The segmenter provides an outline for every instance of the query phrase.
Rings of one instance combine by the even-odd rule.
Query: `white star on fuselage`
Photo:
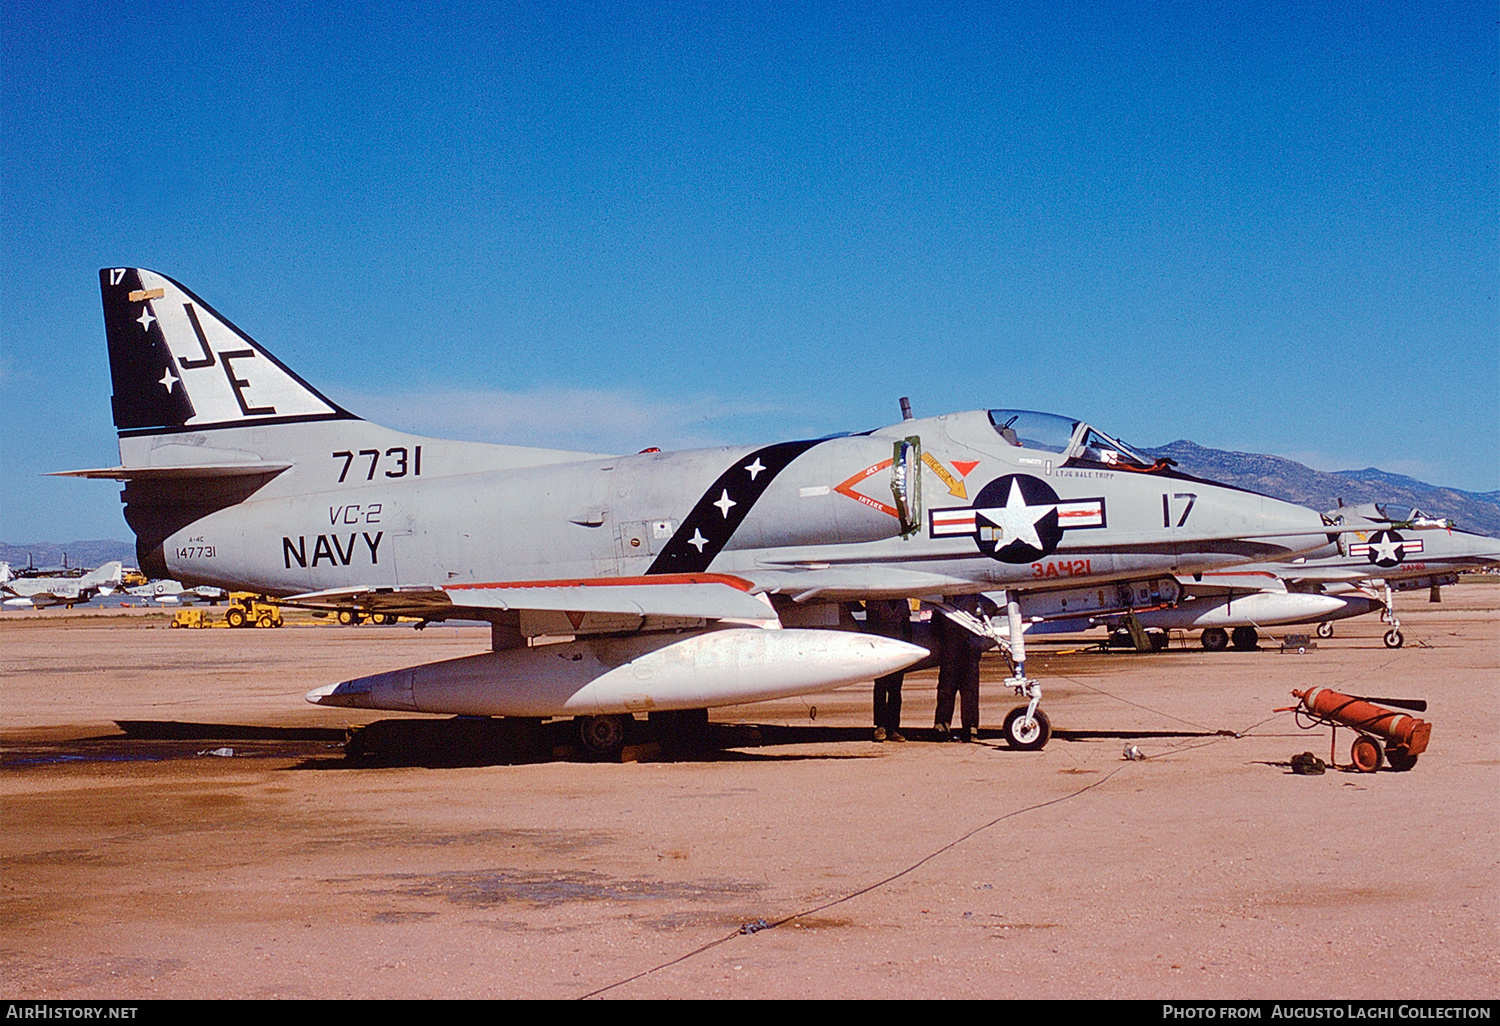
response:
[[[1017,540],[1039,551],[1045,548],[1036,530],[1036,523],[1048,513],[1056,509],[1055,505],[1028,506],[1020,490],[1018,481],[1013,480],[1004,508],[978,509],[977,513],[1001,528],[1001,541],[998,548]]]
[[[737,503],[730,499],[727,493],[727,488],[722,493],[721,499],[712,504],[720,509],[724,518],[727,519],[729,509],[737,505]]]
[[[1381,542],[1370,544],[1371,551],[1375,553],[1377,562],[1399,562],[1401,558],[1399,550],[1402,542],[1394,539],[1389,535],[1385,535]]]
[[[767,469],[757,457],[753,463],[744,467],[749,473],[752,481],[755,480],[759,473]]]
[[[180,380],[174,376],[170,368],[165,371],[163,378],[159,381],[166,389],[170,394],[175,384]]]
[[[136,319],[141,325],[144,331],[149,331],[150,325],[156,320],[150,311],[149,307],[143,307],[142,316]]]
[[[708,544],[708,540],[702,537],[701,532],[695,528],[694,536],[686,543],[695,547],[700,554],[704,551],[704,547]]]

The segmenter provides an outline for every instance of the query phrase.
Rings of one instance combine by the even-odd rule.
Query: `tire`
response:
[[[1411,754],[1403,747],[1398,746],[1387,749],[1385,753],[1386,763],[1393,772],[1406,772],[1413,768],[1418,760],[1418,756]]]
[[[1247,626],[1235,627],[1231,634],[1231,640],[1235,650],[1250,651],[1257,649],[1258,645],[1258,634],[1255,628]]]
[[[337,617],[339,624],[347,626],[360,624],[362,618],[358,612],[354,610],[343,609],[338,612]]]
[[[1383,639],[1386,647],[1393,649],[1401,648],[1404,643],[1404,637],[1399,630],[1393,628],[1385,634]]]
[[[1325,621],[1318,624],[1316,629],[1316,633],[1319,638],[1329,638],[1333,636],[1334,632],[1334,627],[1332,621]]]
[[[1200,640],[1202,647],[1209,651],[1224,651],[1229,645],[1229,634],[1221,627],[1210,627],[1203,631]]]
[[[1027,721],[1026,716],[1027,706],[1021,706],[1014,709],[1006,716],[1003,727],[1003,737],[1008,746],[1016,750],[1028,751],[1041,750],[1050,739],[1051,729],[1049,719],[1043,711],[1038,708],[1032,721]]]
[[[256,627],[264,629],[268,629],[274,626],[273,619],[268,613],[259,617],[256,622]]]
[[[624,746],[625,734],[624,716],[619,715],[578,716],[580,739],[585,750],[592,756],[600,758],[608,758],[617,756]]]
[[[1372,737],[1362,735],[1355,740],[1351,748],[1351,758],[1355,769],[1364,773],[1375,773],[1380,767],[1383,754],[1379,741]]]
[[[248,618],[245,612],[241,609],[236,607],[229,610],[226,614],[226,621],[230,627],[235,628],[243,627],[248,623]]]

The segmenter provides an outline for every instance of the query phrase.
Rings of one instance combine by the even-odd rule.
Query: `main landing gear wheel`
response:
[[[1383,640],[1386,647],[1392,649],[1401,648],[1404,643],[1404,637],[1399,630],[1394,628],[1385,633]]]
[[[624,716],[611,714],[579,717],[578,721],[581,741],[584,748],[592,756],[599,758],[607,758],[617,756],[624,746],[625,734]]]
[[[1235,628],[1230,636],[1235,649],[1245,651],[1255,650],[1258,645],[1258,633],[1254,627],[1242,626]]]
[[[1003,728],[1004,739],[1009,747],[1024,751],[1042,749],[1050,738],[1051,731],[1050,722],[1045,713],[1038,708],[1033,717],[1027,718],[1027,706],[1018,706],[1005,717]]]
[[[1202,646],[1207,651],[1222,651],[1228,647],[1229,641],[1229,634],[1221,627],[1211,627],[1203,630],[1200,641]]]
[[[1316,633],[1319,638],[1329,638],[1333,636],[1334,632],[1334,627],[1331,621],[1320,622],[1316,629]]]
[[[1372,737],[1362,735],[1354,741],[1351,750],[1351,758],[1355,769],[1364,773],[1373,773],[1377,771],[1381,764],[1383,752],[1379,741]]]

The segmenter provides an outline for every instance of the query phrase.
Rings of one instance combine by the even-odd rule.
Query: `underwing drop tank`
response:
[[[318,705],[461,715],[538,717],[589,716],[705,708],[788,697],[868,681],[903,668],[929,655],[927,650],[898,640],[840,631],[801,629],[763,629],[746,627],[694,633],[603,638],[499,651],[417,666],[320,687],[306,694],[307,701]]]

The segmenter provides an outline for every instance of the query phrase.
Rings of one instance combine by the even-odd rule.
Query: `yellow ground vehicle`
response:
[[[255,626],[264,628],[279,627],[284,624],[279,606],[251,593],[232,593],[225,614],[225,622],[231,627]]]
[[[283,620],[279,606],[252,593],[232,593],[222,621],[211,619],[209,611],[199,608],[182,609],[176,612],[170,626],[174,628],[233,627],[253,626],[267,628],[283,626]]]
[[[200,628],[214,626],[213,622],[208,619],[203,609],[195,608],[177,610],[170,625],[173,628]]]

